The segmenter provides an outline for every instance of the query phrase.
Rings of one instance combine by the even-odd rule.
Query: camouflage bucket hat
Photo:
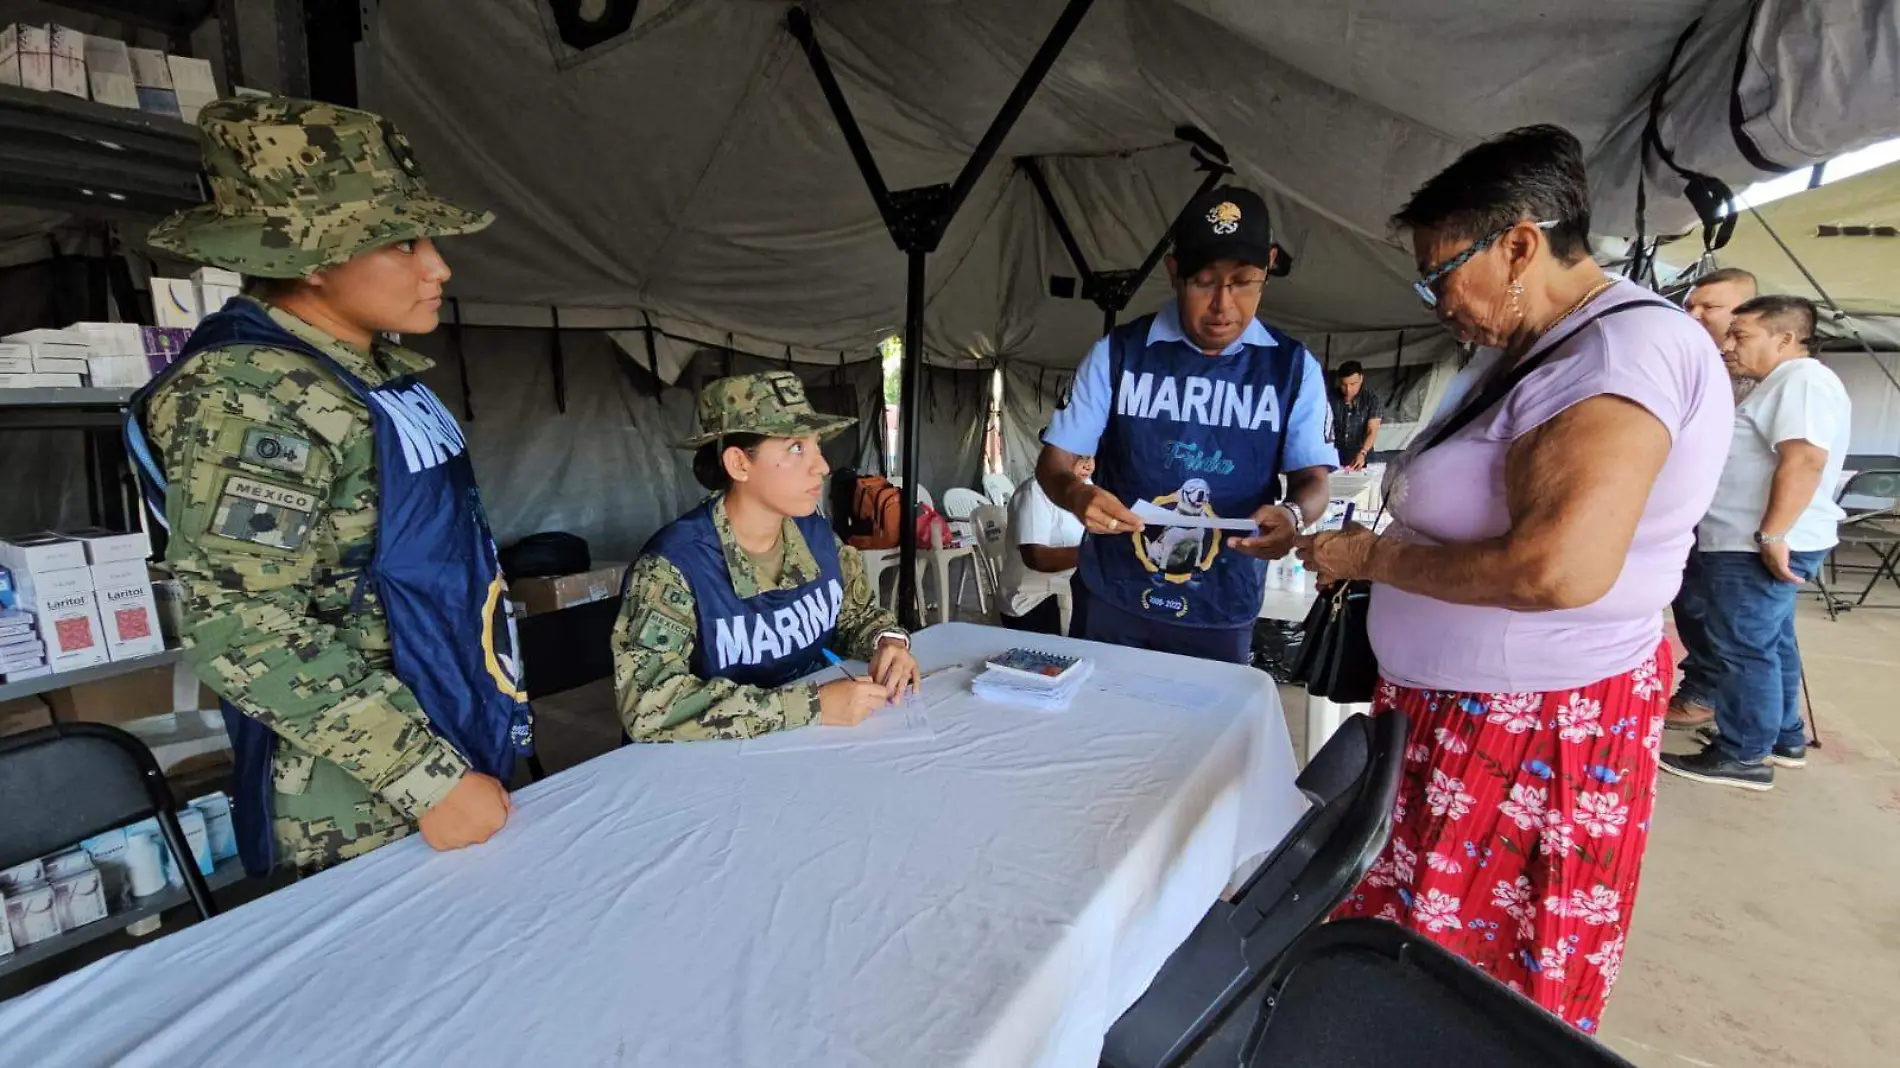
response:
[[[697,448],[728,434],[749,433],[775,437],[830,436],[856,423],[856,418],[817,413],[808,401],[802,382],[791,372],[779,371],[715,379],[700,389],[697,416],[701,432],[678,443],[681,448]]]
[[[457,206],[430,194],[407,141],[387,120],[368,112],[320,102],[277,97],[221,99],[205,106],[199,117],[203,162],[214,195],[211,203],[169,217],[152,230],[147,240],[154,247],[197,261],[256,277],[295,278],[345,261],[362,252],[399,241],[473,233],[491,224],[494,215]]]

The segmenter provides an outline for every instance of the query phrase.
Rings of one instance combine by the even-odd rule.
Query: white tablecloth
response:
[[[1037,713],[984,703],[961,691],[927,710],[934,739],[857,748],[745,754],[735,742],[625,747],[520,791],[512,823],[486,847],[439,855],[412,838],[0,1005],[0,1062],[37,1068],[70,1065],[639,1065],[657,1068],[1095,1065],[1104,1029],[1138,996],[1243,860],[1273,847],[1304,808],[1276,694],[1266,675],[1250,669],[1040,636],[1034,644],[1097,656],[1102,683],[1139,671],[1221,691],[1207,708],[1162,708],[1088,689],[1068,713]],[[974,661],[1026,639],[998,629],[950,623],[917,636],[924,667]]]

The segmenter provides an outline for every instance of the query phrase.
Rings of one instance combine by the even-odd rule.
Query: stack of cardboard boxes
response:
[[[102,530],[79,530],[69,535],[42,533],[0,541],[0,564],[9,570],[18,608],[33,617],[47,668],[53,673],[154,654],[164,648],[145,562],[151,550],[145,533],[119,534]]]
[[[157,50],[130,48],[116,39],[86,34],[58,25],[18,23],[0,26],[0,84],[59,93],[127,109],[143,111],[195,124],[200,109],[219,95],[210,61],[166,54]]]

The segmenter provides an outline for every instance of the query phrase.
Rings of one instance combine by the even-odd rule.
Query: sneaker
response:
[[[1786,768],[1801,768],[1807,765],[1807,744],[1783,745],[1777,744],[1772,749],[1766,761],[1769,765]]]
[[[1699,702],[1671,702],[1665,716],[1665,727],[1672,730],[1695,730],[1712,724],[1715,716],[1714,708]]]
[[[1661,770],[1693,781],[1765,792],[1773,788],[1774,769],[1768,761],[1747,762],[1728,755],[1713,744],[1698,753],[1687,755],[1666,754],[1661,759]]]

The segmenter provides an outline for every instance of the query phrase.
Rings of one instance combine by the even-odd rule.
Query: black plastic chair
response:
[[[1416,933],[1381,920],[1354,919],[1327,924],[1308,935],[1288,952],[1267,982],[1269,994],[1239,1063],[1251,1068],[1298,1065],[1302,1068],[1391,1068],[1456,1066],[1460,1068],[1632,1068],[1627,1060],[1443,948]]]
[[[1106,1033],[1101,1064],[1106,1068],[1161,1068],[1182,1065],[1234,1065],[1264,993],[1265,974],[1287,948],[1341,904],[1365,875],[1390,837],[1408,727],[1405,714],[1392,711],[1373,717],[1358,713],[1345,720],[1296,780],[1312,803],[1307,813],[1231,901],[1216,902],[1190,936],[1167,961],[1148,989]]]
[[[153,816],[182,873],[187,891],[202,919],[219,912],[207,882],[198,870],[176,815],[176,801],[151,751],[136,737],[115,727],[90,723],[60,723],[0,739],[0,850],[0,869],[42,857],[99,833]]]

